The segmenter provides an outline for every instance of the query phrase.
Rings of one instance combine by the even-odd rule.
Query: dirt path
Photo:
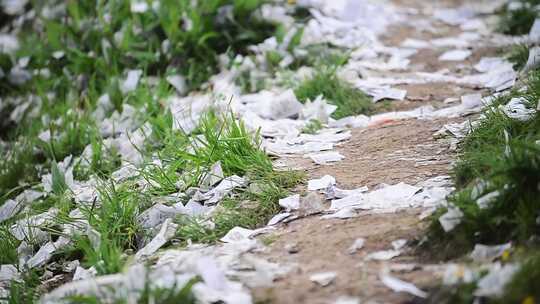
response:
[[[381,262],[363,260],[368,253],[391,248],[391,242],[398,239],[419,240],[428,222],[418,219],[422,210],[411,209],[388,214],[369,214],[345,220],[324,220],[317,216],[307,217],[280,226],[271,238],[275,239],[261,255],[274,262],[296,265],[295,270],[276,282],[273,287],[255,290],[255,298],[262,303],[334,303],[341,296],[352,296],[361,299],[361,303],[406,303],[414,299],[409,294],[392,292],[380,282],[379,277],[382,268],[403,264],[415,264],[420,266],[400,272],[394,272],[395,276],[426,289],[435,284],[440,274],[435,271],[436,267],[423,267],[423,261],[410,250],[389,261]],[[390,121],[384,124],[364,129],[353,129],[351,139],[336,149],[345,156],[344,160],[332,166],[317,166],[300,157],[288,160],[290,164],[307,170],[309,178],[318,178],[326,174],[334,175],[340,188],[350,189],[366,186],[372,189],[381,183],[393,184],[404,182],[412,185],[436,176],[449,174],[455,153],[448,141],[434,139],[433,134],[445,124],[452,122],[462,122],[468,118],[461,117],[452,119]],[[399,86],[408,91],[407,101],[392,102],[391,110],[411,109],[424,105],[432,105],[437,108],[448,106],[444,101],[449,98],[458,98],[466,94],[484,92],[474,88],[441,82],[432,84],[406,85]],[[447,69],[456,74],[465,75],[472,73],[472,66],[483,56],[493,55],[496,50],[487,48],[470,49],[473,53],[465,62],[442,62],[437,59],[447,48],[424,49],[412,57],[408,72],[431,72]],[[463,31],[458,27],[453,27],[431,20],[436,27],[429,33],[407,25],[394,25],[382,40],[385,45],[397,47],[407,38],[428,40],[459,35]],[[414,24],[414,20],[423,20],[431,18],[426,1],[395,1],[406,8],[424,9],[425,14],[411,15],[405,24]],[[337,273],[336,280],[328,286],[322,287],[308,280],[312,273],[332,271]],[[364,248],[355,254],[350,254],[346,251],[357,238],[366,238]],[[400,72],[382,73],[379,77],[393,77]],[[298,252],[290,253],[285,249],[293,244]],[[437,5],[456,5],[450,2]]]

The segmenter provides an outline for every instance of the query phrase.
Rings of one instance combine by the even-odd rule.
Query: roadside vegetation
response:
[[[509,35],[523,35],[528,34],[535,20],[540,15],[537,7],[540,3],[538,0],[520,0],[510,2],[504,6],[500,13],[500,20],[498,26],[498,30],[503,33]]]
[[[512,249],[506,251],[496,261],[502,265],[519,265],[519,270],[513,274],[499,297],[481,297],[481,303],[538,303],[540,299],[537,286],[539,275],[538,269],[540,246],[540,110],[540,70],[532,70],[523,78],[524,88],[496,98],[484,111],[478,125],[471,126],[471,131],[461,143],[459,157],[453,169],[454,180],[458,190],[448,199],[451,208],[458,208],[460,212],[459,223],[449,231],[444,231],[440,222],[450,208],[441,208],[433,215],[427,241],[423,245],[436,260],[462,259],[467,261],[467,254],[471,252],[475,244],[494,245],[512,243]],[[479,277],[468,282],[463,282],[450,286],[445,286],[433,291],[426,303],[476,303],[474,293],[480,279],[489,273],[485,270],[478,273]],[[506,8],[502,13],[500,29],[504,33],[518,35],[527,34],[538,13],[530,8],[539,3],[536,1],[520,1],[524,8],[511,11]],[[529,45],[516,45],[507,56],[517,70],[523,69],[529,55]],[[509,109],[508,105],[516,101],[520,104],[518,108]],[[519,117],[515,113],[522,113]]]

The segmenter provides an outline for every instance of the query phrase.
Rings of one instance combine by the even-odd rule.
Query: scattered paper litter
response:
[[[279,200],[279,205],[289,211],[292,210],[298,210],[300,207],[300,196],[299,194],[295,194],[290,196]]]
[[[379,251],[373,252],[369,254],[365,257],[365,260],[372,260],[383,261],[390,260],[395,257],[399,256],[402,252],[399,250],[385,250],[383,251]]]
[[[187,89],[187,87],[186,82],[184,77],[180,75],[172,75],[166,77],[167,82],[171,84],[177,91],[178,93],[182,95],[186,93]]]
[[[401,45],[402,47],[411,48],[417,49],[428,48],[430,47],[430,43],[426,41],[417,39],[407,38]]]
[[[477,280],[479,276],[478,272],[473,270],[465,265],[455,264],[450,264],[445,267],[443,278],[443,284],[448,286],[452,286],[461,283],[470,283]]]
[[[314,153],[306,154],[305,157],[308,157],[312,159],[316,164],[323,165],[328,165],[329,163],[336,162],[343,160],[345,158],[343,155],[336,151],[330,151],[328,152]]]
[[[247,240],[253,235],[254,231],[252,230],[240,227],[236,227],[232,228],[227,234],[219,240],[225,243],[232,243],[241,242]]]
[[[335,280],[337,276],[337,272],[322,272],[320,273],[316,273],[311,275],[309,278],[311,281],[316,283],[324,287],[329,285]]]
[[[2,265],[0,265],[0,283],[10,281],[19,277],[19,273],[17,269],[14,265],[6,264]]]
[[[249,109],[257,114],[262,118],[273,119],[287,118],[299,114],[302,110],[304,106],[298,101],[292,89],[290,89],[283,92],[262,91],[258,93],[246,95],[242,95],[242,102],[247,103],[248,109]]]
[[[425,298],[427,297],[427,293],[421,290],[413,284],[408,282],[403,281],[388,274],[382,274],[380,277],[382,283],[389,288],[396,292],[405,292],[414,295],[418,297]]]
[[[137,260],[142,258],[147,257],[154,253],[160,248],[164,245],[175,235],[178,225],[172,222],[172,219],[168,218],[161,225],[160,231],[158,233],[146,246],[141,249],[136,253],[135,258]]]
[[[313,179],[308,181],[308,190],[311,191],[326,189],[328,186],[337,184],[336,183],[336,181],[334,177],[329,175],[326,175],[319,179]]]
[[[325,193],[325,198],[329,200],[334,199],[338,199],[350,196],[359,195],[368,191],[369,190],[367,186],[363,186],[363,187],[351,190],[340,189],[334,185],[330,185],[326,188]]]
[[[281,222],[291,216],[292,214],[288,212],[283,212],[285,213],[280,213],[272,217],[267,224],[267,226],[272,226],[277,224]]]
[[[511,264],[507,264],[503,266],[497,262],[487,275],[480,279],[477,284],[477,288],[474,293],[475,296],[488,297],[497,297],[502,295],[504,291],[504,288],[508,282],[512,279],[514,274],[519,270],[519,266]]]
[[[536,42],[536,43],[540,42],[540,18],[536,18],[533,24],[533,25],[530,30],[529,34],[529,38],[532,42]]]
[[[356,239],[350,247],[349,247],[347,252],[350,254],[354,254],[359,250],[363,248],[365,241],[365,239],[363,238],[360,238]]]
[[[143,72],[142,70],[129,70],[126,79],[121,83],[120,88],[121,92],[124,94],[128,93],[136,89],[140,78]]]
[[[467,50],[452,50],[446,52],[442,54],[439,58],[440,61],[462,61],[469,57],[471,55],[471,51]]]
[[[501,194],[500,191],[496,190],[486,194],[480,197],[476,200],[476,203],[480,209],[484,209],[489,208],[489,207],[493,201],[494,202],[500,195]]]
[[[523,69],[524,72],[527,72],[536,69],[540,67],[540,47],[536,46],[537,47],[530,48],[529,51],[529,56],[526,64],[524,68]]]
[[[507,115],[509,118],[525,122],[532,119],[536,113],[536,109],[530,109],[526,107],[527,100],[522,97],[517,98],[512,98],[508,104],[504,105],[500,105],[499,107],[503,113]]]
[[[392,243],[391,244],[394,250],[399,250],[403,248],[406,245],[407,241],[406,239],[397,239],[399,240],[392,241]]]
[[[317,193],[311,192],[306,195],[306,196],[301,198],[299,210],[301,215],[304,216],[315,214],[322,212],[324,210],[324,206],[322,201],[320,197]]]
[[[402,183],[391,185],[382,184],[381,188],[378,189],[365,194],[359,193],[355,193],[340,199],[332,200],[330,210],[338,210],[347,207],[353,207],[358,209],[369,210],[376,209],[381,211],[392,212],[400,208],[412,207],[410,206],[414,204],[413,196],[422,188]]]
[[[325,219],[346,219],[350,218],[355,217],[358,215],[354,208],[350,207],[346,207],[339,210],[338,211],[331,214],[324,215],[320,218]]]
[[[473,250],[470,255],[473,260],[477,262],[488,261],[492,261],[502,256],[504,252],[510,250],[512,246],[510,242],[505,244],[491,246],[480,244],[476,244]]]
[[[334,304],[359,304],[361,303],[359,298],[355,297],[347,296],[341,296],[332,303]]]
[[[461,220],[464,215],[462,211],[458,208],[453,206],[449,206],[447,212],[440,217],[439,218],[439,222],[444,230],[445,232],[449,232],[455,228],[460,222],[461,224]]]

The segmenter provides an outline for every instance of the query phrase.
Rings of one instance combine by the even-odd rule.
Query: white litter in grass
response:
[[[380,278],[382,283],[389,288],[396,292],[405,292],[421,298],[426,298],[428,294],[417,287],[413,284],[408,282],[403,281],[388,274],[381,274]]]
[[[31,236],[33,237],[33,241],[37,243],[43,242],[43,243],[47,240],[48,234],[39,229],[48,223],[52,223],[58,214],[59,210],[55,208],[51,208],[46,212],[26,218],[19,220],[9,228],[11,233],[17,240],[22,241],[26,239],[26,237]]]
[[[4,12],[9,15],[16,15],[20,14],[24,12],[24,8],[28,2],[28,0],[2,0],[1,3],[0,2],[3,12]]]
[[[0,283],[4,282],[8,282],[18,278],[20,277],[19,273],[17,269],[14,265],[6,264],[2,265],[0,265]]]
[[[19,43],[17,37],[14,35],[2,33],[0,33],[0,53],[4,53],[9,54],[13,53],[19,49]]]
[[[446,124],[438,131],[433,135],[436,137],[443,137],[447,135],[448,133],[455,137],[455,138],[460,139],[465,138],[470,132],[471,128],[470,128],[472,123],[468,121],[464,121],[463,123],[454,123]]]
[[[482,196],[475,201],[480,209],[484,209],[489,208],[492,203],[500,196],[500,191],[493,191]]]
[[[178,225],[172,222],[172,219],[168,218],[161,225],[161,227],[157,235],[144,247],[138,251],[135,255],[135,259],[138,260],[149,256],[156,252],[160,248],[164,245],[175,235]]]
[[[206,187],[211,187],[218,183],[219,182],[224,179],[224,175],[220,160],[212,165],[209,171],[203,175],[201,184],[199,185]]]
[[[505,115],[512,119],[518,120],[524,122],[531,120],[536,114],[536,110],[534,109],[527,108],[528,101],[522,97],[517,98],[512,98],[508,104],[504,105],[500,105],[499,108]]]
[[[365,239],[363,238],[357,238],[353,243],[348,249],[347,252],[352,255],[359,251],[361,249],[362,249],[365,243]]]
[[[343,155],[336,151],[327,151],[329,152],[313,153],[307,154],[303,157],[308,157],[312,159],[316,164],[323,165],[327,165],[330,163],[337,162],[342,160],[345,158]]]
[[[540,42],[540,18],[536,18],[529,32],[529,37],[528,37],[531,42],[536,42],[536,43]]]
[[[462,219],[464,215],[462,211],[458,208],[454,206],[449,206],[447,212],[441,216],[438,220],[445,232],[449,232],[453,230],[456,226],[460,224]]]
[[[331,114],[337,109],[337,106],[329,104],[324,100],[322,95],[320,95],[313,101],[309,101],[311,100],[306,101],[301,112],[300,118],[307,120],[315,119],[323,123],[327,123]]]
[[[184,77],[180,75],[171,75],[166,77],[167,82],[171,84],[176,90],[180,95],[182,95],[186,93],[188,88],[187,87],[186,81]]]
[[[262,91],[254,94],[244,95],[241,97],[241,101],[247,104],[247,108],[263,118],[271,119],[275,120],[276,119],[286,118],[297,115],[303,110],[303,106],[297,99],[292,89],[290,89],[283,92]]]
[[[328,186],[337,184],[336,183],[336,181],[334,177],[329,175],[326,175],[318,179],[313,179],[308,181],[308,190],[311,191],[326,189]]]
[[[365,257],[365,260],[369,260],[386,261],[398,256],[401,254],[401,250],[386,250],[382,251],[378,251],[370,253]]]
[[[244,241],[249,240],[249,238],[253,235],[254,231],[252,230],[240,227],[236,227],[232,228],[227,234],[219,240],[225,243],[235,243]]]
[[[126,78],[120,85],[120,89],[122,93],[122,94],[126,94],[136,89],[139,82],[139,80],[142,75],[143,71],[141,70],[129,70]]]
[[[524,73],[529,71],[534,70],[540,67],[540,47],[536,46],[529,49],[529,56],[525,66],[523,69]]]
[[[329,285],[335,280],[337,276],[337,272],[323,272],[319,273],[316,273],[311,275],[309,278],[312,282],[319,284],[319,285],[324,287]]]
[[[169,206],[159,203],[158,203],[147,209],[137,216],[137,221],[142,228],[148,229],[153,228],[163,223],[167,219],[171,219],[179,215],[191,215],[188,210],[188,208],[184,208],[184,206]]]
[[[144,1],[134,0],[135,1],[131,1],[130,8],[131,12],[134,13],[145,13],[149,8],[149,7],[148,3]]]
[[[244,178],[234,175],[228,177],[224,179],[214,188],[208,192],[203,195],[205,201],[205,205],[212,205],[216,204],[220,201],[227,195],[236,188],[246,186],[247,182]]]
[[[39,249],[37,253],[26,262],[27,267],[31,269],[32,268],[39,267],[44,265],[52,258],[52,254],[58,250],[66,247],[71,241],[65,237],[61,236],[54,242],[48,242]]]
[[[289,211],[292,210],[298,210],[300,207],[300,195],[298,194],[296,194],[279,200],[279,205]]]
[[[93,267],[86,269],[82,267],[78,266],[79,267],[76,267],[74,275],[72,281],[76,281],[89,279],[95,277],[97,274],[97,270]]]
[[[482,262],[486,261],[491,262],[496,259],[502,256],[504,252],[510,250],[512,246],[511,243],[504,244],[492,246],[480,244],[476,244],[473,250],[470,255],[473,260],[477,262]]]
[[[450,264],[445,267],[442,281],[444,285],[451,286],[455,285],[459,283],[470,283],[477,280],[479,276],[479,273],[464,265],[454,264]]]
[[[501,296],[504,292],[504,288],[508,282],[512,279],[514,274],[519,270],[519,266],[512,264],[506,264],[502,266],[500,263],[496,263],[490,270],[488,274],[480,279],[477,284],[477,288],[474,293],[475,296],[482,297],[497,297]]]
[[[0,223],[12,217],[18,213],[23,207],[24,206],[22,202],[18,202],[14,200],[10,199],[5,201],[3,205],[0,206]]]
[[[453,50],[445,52],[439,58],[440,61],[462,61],[469,57],[472,53],[468,50]]]

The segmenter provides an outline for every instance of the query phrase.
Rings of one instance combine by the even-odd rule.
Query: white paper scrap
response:
[[[452,50],[446,52],[442,54],[439,58],[440,61],[462,61],[469,57],[471,55],[471,51],[467,50]]]
[[[329,175],[326,175],[321,178],[317,179],[313,179],[308,181],[308,190],[311,191],[319,190],[327,188],[329,185],[333,185],[337,183],[334,177]]]
[[[311,281],[316,283],[324,287],[327,286],[333,282],[337,276],[337,273],[333,272],[323,272],[319,273],[316,273],[311,275],[309,278]]]
[[[427,293],[421,290],[413,284],[408,282],[403,281],[388,274],[383,274],[379,277],[384,285],[396,292],[405,292],[414,295],[418,297],[425,298],[427,297]]]

